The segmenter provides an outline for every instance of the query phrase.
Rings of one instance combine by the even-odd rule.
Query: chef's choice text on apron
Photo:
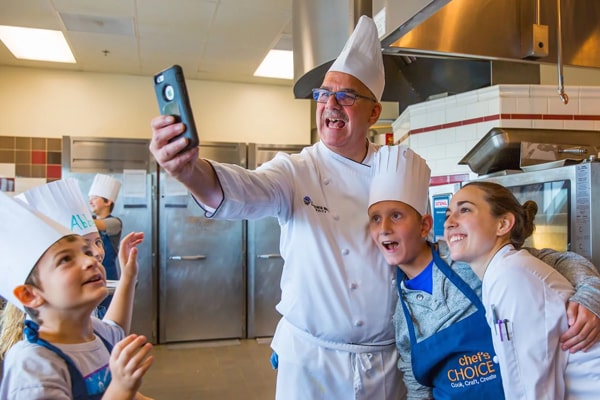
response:
[[[497,378],[497,373],[498,365],[494,362],[491,354],[487,352],[479,352],[472,355],[464,355],[458,358],[457,363],[458,367],[447,370],[447,379],[451,382],[451,386],[456,388],[477,385]]]

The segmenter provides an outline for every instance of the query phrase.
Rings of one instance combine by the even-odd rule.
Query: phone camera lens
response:
[[[171,85],[166,85],[165,89],[164,90],[164,95],[166,99],[166,100],[171,101],[173,100],[175,96],[174,89]]]

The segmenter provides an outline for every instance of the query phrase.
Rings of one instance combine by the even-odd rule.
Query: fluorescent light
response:
[[[15,57],[21,59],[56,62],[71,63],[75,63],[76,61],[68,45],[62,32],[53,30],[39,29],[9,26],[0,25],[0,38]]]
[[[270,50],[269,52],[255,72],[254,76],[285,79],[293,79],[293,52],[285,50]]]

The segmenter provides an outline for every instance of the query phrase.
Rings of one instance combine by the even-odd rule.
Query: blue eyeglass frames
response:
[[[331,96],[335,96],[336,101],[339,105],[344,106],[350,106],[354,104],[357,98],[363,98],[377,103],[377,100],[373,98],[346,91],[341,91],[333,92],[326,89],[320,88],[313,88],[312,91],[314,100],[320,103],[327,103]]]

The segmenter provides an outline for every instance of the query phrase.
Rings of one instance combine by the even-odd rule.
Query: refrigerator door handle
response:
[[[273,254],[263,254],[257,255],[257,258],[262,259],[268,259],[281,258],[281,255],[276,253],[271,253]]]
[[[205,255],[194,255],[192,256],[168,256],[169,260],[186,261],[190,261],[207,259]]]

